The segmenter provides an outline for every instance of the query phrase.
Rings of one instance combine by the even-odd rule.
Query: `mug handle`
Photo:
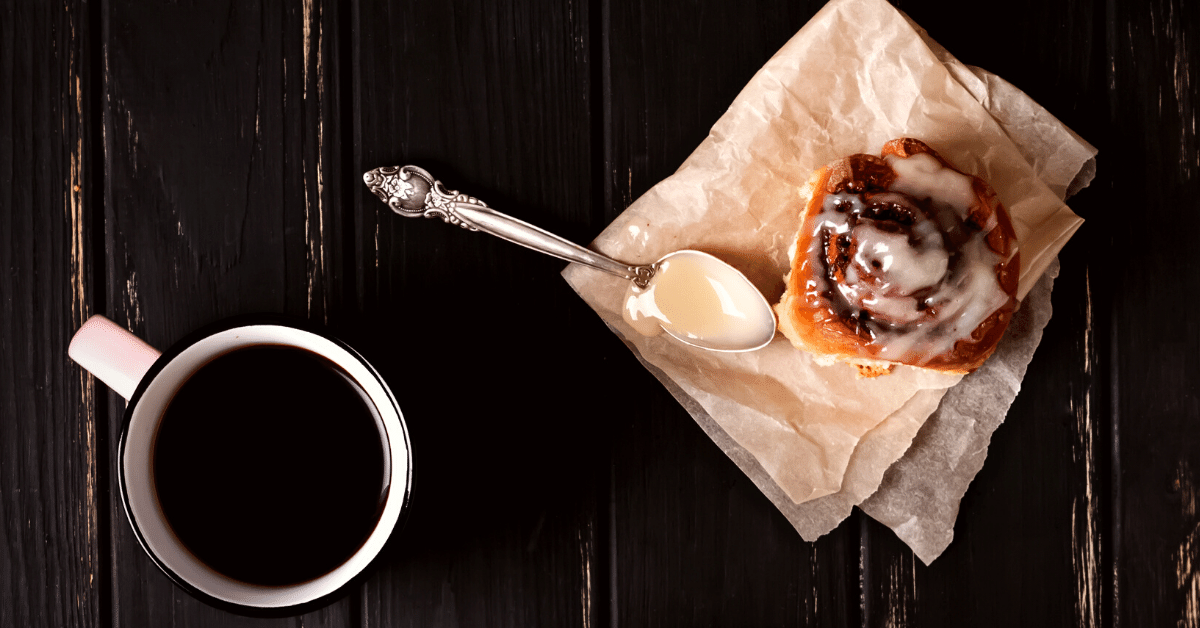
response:
[[[68,348],[68,356],[127,400],[131,399],[141,379],[159,357],[161,353],[133,334],[101,315],[92,315],[74,335]]]

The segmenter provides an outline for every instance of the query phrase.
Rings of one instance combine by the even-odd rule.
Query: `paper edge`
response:
[[[914,439],[913,444],[903,457],[889,468],[879,489],[859,505],[859,509],[872,518],[890,528],[914,553],[927,566],[932,564],[949,546],[953,540],[961,502],[986,461],[992,438],[1007,419],[1008,412],[1019,394],[1028,368],[1040,347],[1045,330],[1053,316],[1053,288],[1062,267],[1056,257],[1049,266],[1047,272],[1039,279],[1039,283],[1045,282],[1045,312],[1031,321],[1029,335],[1033,340],[1031,352],[1024,364],[1008,407],[992,429],[983,436],[982,454],[977,464],[973,464],[961,485],[956,487],[952,499],[946,500],[954,515],[948,529],[943,530],[929,551],[919,551],[914,545],[921,545],[921,533],[927,530],[917,525],[918,519],[911,515],[902,523],[891,525],[884,519],[894,519],[883,512],[880,503],[889,498],[892,491],[899,492],[901,483],[909,474],[903,461],[910,458],[920,446],[922,430],[935,429],[934,416],[929,417]],[[949,393],[942,399],[942,403],[953,403],[953,398]],[[941,412],[941,404],[935,414]],[[957,394],[968,394],[960,390]]]

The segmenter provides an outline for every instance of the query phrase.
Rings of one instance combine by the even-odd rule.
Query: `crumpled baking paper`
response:
[[[761,351],[739,354],[714,353],[687,347],[664,336],[642,337],[620,318],[627,281],[578,266],[567,267],[563,276],[809,541],[834,528],[856,505],[892,528],[928,563],[948,544],[960,497],[982,463],[990,435],[1006,413],[1049,316],[1050,277],[1042,276],[1082,221],[1062,203],[1066,194],[1087,184],[1094,169],[1094,150],[1021,92],[996,76],[960,63],[884,0],[835,0],[828,4],[754,76],[701,144],[677,172],[640,197],[593,242],[593,248],[628,263],[649,263],[682,247],[708,251],[741,269],[772,302],[778,300],[790,265],[786,253],[798,227],[803,185],[811,171],[847,153],[876,152],[887,140],[904,136],[922,139],[960,169],[989,181],[1012,216],[1021,249],[1020,296],[1028,295],[995,357],[967,379],[902,366],[884,378],[858,379],[849,365],[820,366],[781,336]]]

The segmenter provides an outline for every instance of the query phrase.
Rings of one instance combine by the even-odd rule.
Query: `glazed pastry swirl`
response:
[[[974,370],[993,351],[1016,305],[1015,294],[1019,264],[1012,225],[992,190],[983,180],[960,173],[924,144],[914,139],[889,141],[880,156],[852,155],[813,174],[811,197],[799,232],[787,292],[778,308],[781,330],[796,344],[830,361],[839,359],[858,364],[865,375],[883,374],[894,362],[960,373]]]

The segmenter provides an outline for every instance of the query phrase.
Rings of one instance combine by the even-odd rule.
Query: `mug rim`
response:
[[[296,615],[323,607],[340,597],[367,572],[392,536],[407,518],[412,493],[413,463],[412,447],[407,424],[394,394],[381,375],[361,353],[328,331],[302,320],[276,314],[256,314],[225,318],[204,326],[188,334],[165,350],[145,373],[127,403],[123,415],[117,453],[117,476],[122,506],[139,545],[155,565],[173,582],[198,599],[212,606],[242,615],[272,617]],[[240,603],[217,597],[201,589],[175,571],[152,549],[136,519],[130,501],[125,465],[125,456],[135,410],[149,387],[167,365],[190,347],[211,336],[234,329],[255,326],[267,326],[287,328],[317,336],[344,351],[362,366],[381,387],[396,416],[401,432],[395,436],[385,429],[383,434],[386,442],[398,437],[402,445],[399,449],[406,452],[403,475],[398,474],[399,468],[388,444],[393,479],[403,477],[405,485],[399,495],[398,516],[384,536],[380,547],[356,573],[335,588],[315,598],[281,606],[262,606]],[[367,538],[380,534],[380,526],[386,525],[381,518]],[[391,500],[397,491],[393,480],[387,500]],[[351,558],[364,550],[365,545],[354,552]]]

